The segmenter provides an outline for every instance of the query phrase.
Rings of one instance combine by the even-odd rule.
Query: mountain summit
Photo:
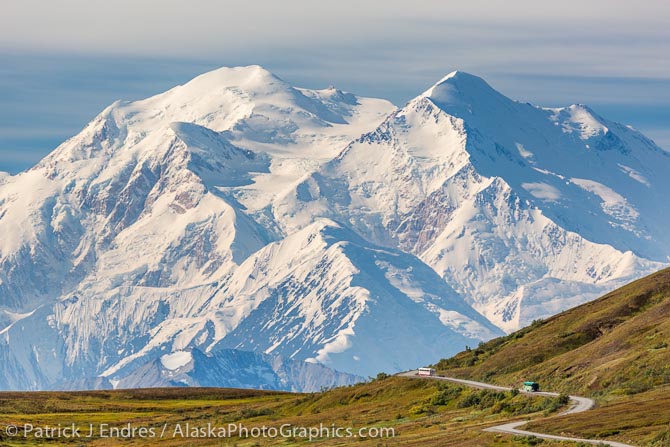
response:
[[[669,188],[670,156],[638,132],[602,118],[583,105],[551,110],[511,101],[475,76],[455,71],[400,109],[383,100],[360,97],[334,88],[311,90],[294,87],[259,66],[218,69],[166,92],[141,101],[115,103],[28,172],[0,178],[0,350],[0,388],[39,389],[85,383],[134,384],[165,378],[161,360],[201,353],[201,366],[243,357],[230,351],[251,351],[297,362],[292,370],[316,374],[323,369],[299,366],[307,361],[363,376],[412,368],[592,298],[629,280],[661,267],[670,254],[670,239],[664,227],[670,215],[662,196]],[[318,379],[302,376],[298,382],[286,376],[283,383],[306,383],[318,388]],[[228,365],[214,368],[222,374],[236,370]],[[193,373],[183,373],[183,381],[196,383]]]
[[[454,112],[458,111],[472,114],[475,109],[479,109],[478,112],[483,112],[485,108],[501,106],[512,101],[507,98],[495,90],[481,78],[465,72],[459,71],[455,71],[448,74],[432,87],[422,94],[420,97],[428,98],[444,111],[450,111]]]

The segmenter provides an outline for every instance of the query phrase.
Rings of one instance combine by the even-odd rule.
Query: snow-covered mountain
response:
[[[670,215],[670,207],[664,205],[663,195],[670,191],[670,155],[635,130],[602,119],[585,106],[571,106],[564,109],[545,109],[512,101],[475,76],[455,71],[386,119],[380,126],[350,144],[342,153],[309,176],[290,193],[275,202],[276,214],[288,233],[323,215],[346,223],[368,240],[415,254],[441,276],[472,305],[500,327],[511,330],[594,297],[640,274],[657,269],[670,258],[670,240],[663,224]]]
[[[661,196],[670,190],[670,155],[636,131],[601,118],[585,106],[545,109],[511,101],[474,76],[456,71],[399,110],[385,100],[363,98],[331,88],[319,91],[295,88],[258,66],[215,70],[157,96],[141,101],[115,103],[31,170],[0,180],[0,388],[51,388],[59,384],[114,383],[141,384],[169,377],[161,360],[178,353],[199,353],[198,368],[227,371],[223,353],[235,349],[314,363],[363,376],[415,367],[583,301],[662,266],[670,254],[670,238],[662,229],[670,213]],[[290,366],[311,384],[319,371]],[[191,371],[181,371],[178,382],[202,384]],[[268,388],[278,379],[268,374]]]
[[[242,388],[282,390],[297,392],[315,392],[325,389],[362,382],[365,378],[338,372],[318,364],[286,359],[279,356],[266,355],[230,349],[224,349],[206,354],[197,349],[189,351],[179,351],[164,355],[138,368],[115,384],[117,388],[125,389],[134,388],[188,386]]]

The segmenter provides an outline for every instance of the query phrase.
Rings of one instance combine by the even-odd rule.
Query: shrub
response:
[[[391,375],[387,373],[383,372],[379,372],[373,380],[374,381],[379,381],[384,380],[390,377],[391,377]]]
[[[652,388],[652,384],[647,380],[634,380],[629,382],[625,388],[625,393],[629,395],[637,394],[642,392],[647,391]]]
[[[477,405],[482,401],[478,393],[474,392],[473,393],[469,393],[459,400],[457,406],[459,408],[468,408]]]
[[[477,391],[474,391],[468,394],[459,400],[457,407],[460,408],[476,407],[481,410],[494,407],[496,403],[504,401],[507,397],[507,393],[500,391],[481,390]]]
[[[434,413],[433,409],[431,408],[427,405],[418,404],[410,408],[409,413],[411,415],[418,415],[425,414],[429,415]]]
[[[670,446],[670,424],[668,428],[657,433],[651,441],[649,445],[652,447],[666,447]]]
[[[544,442],[543,439],[535,437],[536,436],[514,436],[512,441],[515,441],[515,445],[524,445],[533,446],[538,445]]]
[[[241,412],[241,416],[244,418],[251,418],[261,416],[266,416],[271,415],[275,412],[272,409],[268,408],[256,409],[250,408],[248,409],[242,409]]]
[[[462,392],[462,388],[456,387],[449,387],[441,390],[436,393],[431,399],[430,403],[433,405],[439,405],[437,406],[448,405],[452,401],[458,398]]]

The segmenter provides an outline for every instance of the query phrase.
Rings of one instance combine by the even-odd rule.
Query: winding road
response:
[[[614,447],[635,447],[631,445],[614,441],[574,438],[556,435],[520,430],[516,428],[527,424],[530,420],[522,420],[508,423],[483,429],[484,431],[529,436],[533,436],[544,439],[569,441],[586,443],[596,445],[606,445]],[[489,389],[501,391],[509,391],[513,388],[500,386],[474,381],[441,376],[419,376],[416,370],[397,374],[404,377],[425,379],[442,380],[465,385],[470,387],[482,389]],[[578,396],[569,396],[572,404],[569,409],[559,414],[559,416],[584,412],[591,409],[595,405],[595,401],[589,398]],[[556,397],[560,394],[551,392],[527,392],[519,389],[520,393],[536,396],[547,396]]]

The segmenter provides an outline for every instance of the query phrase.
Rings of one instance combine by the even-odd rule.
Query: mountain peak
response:
[[[419,98],[428,98],[439,107],[445,111],[456,112],[463,109],[470,113],[472,112],[471,107],[474,105],[485,107],[495,102],[510,102],[510,100],[495,90],[484,79],[463,71],[453,71],[444,77],[434,85],[423,93]]]
[[[437,85],[441,84],[448,81],[456,82],[461,81],[467,79],[475,79],[482,80],[482,79],[474,75],[464,71],[459,70],[455,70],[445,75],[439,82],[438,80]]]
[[[423,94],[425,96],[431,96],[440,92],[449,86],[457,88],[460,90],[481,89],[495,90],[487,84],[485,80],[475,75],[462,71],[455,70],[449,73],[441,79]]]
[[[285,82],[268,70],[258,65],[249,65],[251,66],[228,67],[222,67],[208,72],[198,76],[179,87],[177,89],[189,91],[191,94],[206,93],[222,88],[229,87],[238,87],[247,91],[264,90],[270,86],[276,84],[282,85],[286,84]]]

